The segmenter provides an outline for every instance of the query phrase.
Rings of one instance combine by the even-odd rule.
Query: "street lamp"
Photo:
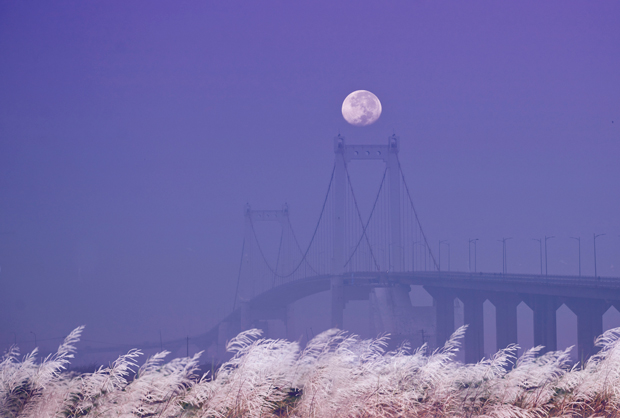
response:
[[[543,272],[542,255],[542,239],[533,238],[532,240],[538,241],[539,242],[540,252],[540,273],[542,276]]]
[[[545,248],[545,274],[547,277],[548,273],[548,269],[547,252],[547,240],[550,239],[555,238],[554,236],[550,236],[550,237],[545,236],[544,238]]]
[[[594,240],[594,261],[595,277],[597,277],[597,270],[596,251],[596,238],[607,234],[602,233],[604,234],[593,234]]]
[[[35,347],[36,349],[37,345],[37,338],[35,333],[31,331],[29,332],[32,333],[34,335]]]
[[[502,260],[503,265],[503,269],[502,273],[505,274],[507,274],[507,265],[506,246],[506,241],[510,239],[512,239],[512,237],[508,237],[510,238],[503,238],[500,240],[497,241],[502,242],[503,246],[503,262]]]
[[[474,267],[474,271],[477,271],[477,247],[476,243],[480,239],[476,238],[474,239],[469,239],[468,247],[469,255],[469,270],[471,273],[471,245],[473,242],[474,246],[474,254],[475,260]]]
[[[578,253],[579,271],[579,276],[581,276],[581,260],[580,241],[580,237],[570,237],[571,239],[575,239],[578,243]]]

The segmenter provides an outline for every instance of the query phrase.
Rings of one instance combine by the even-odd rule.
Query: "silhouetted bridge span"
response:
[[[545,276],[517,274],[445,272],[422,271],[418,272],[389,273],[361,272],[336,276],[323,275],[310,277],[271,288],[235,310],[201,339],[205,344],[213,344],[217,342],[221,345],[236,332],[255,326],[262,320],[282,320],[286,325],[289,338],[296,339],[300,336],[293,335],[291,304],[300,299],[322,292],[331,291],[331,326],[343,328],[343,311],[347,302],[354,300],[369,300],[373,291],[377,289],[397,288],[408,294],[411,285],[420,285],[433,296],[436,321],[436,345],[442,344],[455,329],[454,312],[454,301],[456,297],[463,302],[465,323],[469,324],[464,344],[466,362],[475,362],[483,357],[483,303],[488,299],[496,308],[496,336],[498,349],[517,342],[517,306],[523,301],[532,309],[534,317],[534,345],[545,345],[546,350],[556,350],[556,310],[565,303],[577,316],[579,358],[587,357],[594,352],[594,339],[603,332],[602,316],[611,305],[620,308],[620,279],[568,276]]]
[[[340,135],[334,139],[334,165],[318,219],[307,246],[302,248],[291,225],[287,205],[280,210],[252,210],[248,204],[245,211],[245,233],[233,312],[200,338],[202,344],[218,344],[218,355],[222,357],[225,342],[242,330],[264,326],[266,320],[282,320],[286,326],[288,339],[296,339],[292,306],[296,301],[321,292],[331,292],[331,326],[343,329],[344,308],[350,300],[369,300],[371,330],[409,339],[420,330],[414,319],[416,312],[409,295],[412,286],[422,286],[433,298],[432,314],[434,325],[432,332],[424,334],[429,336],[431,345],[441,346],[455,329],[455,299],[462,301],[464,323],[469,325],[464,341],[465,361],[474,363],[484,356],[483,304],[487,299],[495,306],[498,349],[517,342],[517,306],[524,301],[533,311],[534,344],[557,350],[556,311],[563,303],[577,315],[578,355],[582,359],[595,353],[594,339],[603,332],[602,316],[610,306],[620,307],[620,279],[589,277],[509,274],[504,258],[504,274],[441,271],[441,262],[435,258],[422,227],[398,158],[399,139],[393,134],[385,145],[348,145]],[[364,214],[355,193],[348,166],[353,160],[378,160],[386,165],[371,207]],[[262,241],[260,229],[267,221],[280,225],[279,239],[272,249]]]
[[[523,302],[533,311],[534,344],[545,346],[545,350],[557,350],[556,312],[563,303],[577,316],[577,357],[582,360],[595,352],[594,339],[603,332],[603,314],[613,305],[620,311],[620,278],[544,275],[509,274],[504,252],[503,273],[490,273],[441,271],[441,260],[435,257],[422,227],[398,157],[399,139],[393,134],[384,145],[348,145],[340,135],[334,139],[334,165],[318,218],[307,246],[302,248],[289,220],[289,211],[286,205],[281,210],[254,210],[248,205],[245,210],[245,232],[233,310],[207,333],[191,338],[191,342],[202,349],[217,347],[217,358],[225,359],[225,342],[244,329],[262,327],[269,333],[267,320],[283,321],[288,339],[297,340],[301,335],[296,327],[293,306],[297,301],[322,292],[330,292],[330,326],[342,329],[347,301],[368,300],[370,328],[376,334],[388,332],[396,339],[407,339],[415,344],[421,330],[422,341],[436,347],[442,345],[455,329],[455,300],[462,301],[463,322],[469,325],[464,341],[465,361],[474,363],[484,356],[484,304],[488,299],[495,307],[497,349],[517,342],[517,306]],[[354,191],[347,165],[356,160],[374,160],[386,163],[377,192],[365,214]],[[433,299],[433,305],[423,311],[412,306],[410,295],[413,286],[422,286]],[[183,339],[140,345],[145,349],[189,350],[189,339]],[[261,228],[274,223],[280,227],[280,233],[270,247],[262,238],[267,229]],[[119,351],[133,347],[119,346],[84,350],[88,352]],[[432,327],[414,320],[422,314],[432,317]]]

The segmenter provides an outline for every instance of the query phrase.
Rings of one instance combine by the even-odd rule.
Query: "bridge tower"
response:
[[[335,166],[334,182],[335,200],[333,219],[334,228],[333,233],[334,252],[332,262],[332,273],[336,275],[344,273],[345,255],[345,199],[347,188],[347,173],[346,168],[347,164],[354,160],[380,160],[385,163],[388,171],[389,202],[390,246],[389,250],[390,256],[389,271],[403,271],[403,255],[401,235],[401,199],[400,188],[401,178],[398,160],[399,138],[395,134],[388,138],[388,145],[346,145],[344,136],[338,135],[334,140]]]
[[[292,312],[290,306],[280,307],[272,307],[266,310],[263,306],[260,310],[251,306],[250,301],[257,294],[273,286],[273,282],[268,282],[261,283],[258,277],[250,275],[240,275],[236,299],[236,303],[240,310],[239,325],[241,331],[255,327],[266,328],[265,323],[259,324],[260,321],[264,321],[272,319],[282,320],[286,327],[288,337],[293,340],[294,336],[291,335],[292,327]],[[242,263],[246,263],[253,257],[250,253],[252,247],[251,243],[256,240],[254,228],[254,225],[260,222],[272,222],[279,223],[283,232],[290,227],[288,206],[285,204],[281,210],[253,210],[248,203],[245,208],[244,214],[245,220],[245,229],[244,248],[242,256]],[[273,272],[274,278],[277,272]],[[222,341],[225,341],[225,337],[222,337]],[[267,329],[262,330],[267,333]]]
[[[403,249],[401,231],[401,174],[398,160],[399,138],[395,135],[390,136],[386,145],[347,145],[343,136],[339,135],[334,140],[335,165],[334,180],[333,244],[331,292],[332,296],[331,313],[331,326],[343,329],[343,313],[346,301],[343,277],[346,262],[345,235],[346,212],[345,207],[348,180],[347,166],[352,160],[380,160],[386,164],[388,184],[389,208],[389,240],[387,272],[403,271]],[[413,314],[413,310],[409,297],[410,286],[374,288],[369,297],[373,317],[382,331],[394,334],[407,334]]]
[[[251,243],[255,241],[254,225],[260,222],[274,222],[279,223],[283,231],[290,226],[288,206],[285,204],[281,210],[253,210],[248,203],[244,212],[245,224],[244,251],[242,255],[243,262],[251,258],[250,251],[252,247]],[[250,324],[249,317],[243,315],[244,307],[257,293],[270,287],[270,283],[258,283],[255,277],[247,276],[240,279],[237,300],[239,301],[242,314],[241,325],[243,329],[248,329]]]

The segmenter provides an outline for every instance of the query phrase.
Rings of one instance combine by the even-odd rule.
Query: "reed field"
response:
[[[39,360],[36,350],[21,357],[17,347],[12,347],[3,356],[0,363],[0,416],[6,417],[359,417],[620,417],[620,328],[609,330],[598,338],[599,353],[583,364],[571,365],[568,350],[541,354],[541,347],[532,348],[516,359],[517,346],[510,346],[476,364],[461,364],[454,359],[466,329],[461,327],[441,349],[429,352],[425,346],[413,351],[405,344],[395,351],[386,351],[388,336],[368,340],[337,330],[329,330],[317,336],[302,349],[297,342],[262,338],[259,330],[245,331],[229,342],[227,348],[234,356],[215,372],[198,375],[200,355],[166,361],[167,351],[141,361],[141,351],[135,349],[120,357],[108,367],[101,367],[92,373],[77,374],[66,370],[83,329],[79,327],[69,335],[54,354]]]

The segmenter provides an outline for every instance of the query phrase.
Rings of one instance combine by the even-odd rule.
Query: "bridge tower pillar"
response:
[[[579,298],[568,300],[566,304],[577,316],[577,322],[578,360],[583,362],[589,357],[597,353],[600,349],[594,345],[595,339],[603,333],[603,324],[602,319],[603,315],[610,306],[602,300]]]
[[[400,170],[398,162],[399,139],[395,134],[388,138],[388,154],[386,162],[389,176],[389,186],[390,240],[390,262],[389,271],[403,271],[402,258],[401,227]]]
[[[437,347],[442,347],[452,334],[455,329],[454,302],[455,296],[450,290],[436,287],[425,286],[424,289],[433,297],[436,321],[436,343]]]
[[[335,165],[334,172],[334,201],[333,224],[333,244],[332,267],[332,274],[336,275],[340,275],[344,272],[345,256],[344,252],[345,224],[345,208],[346,186],[347,181],[346,176],[346,164],[345,155],[346,147],[343,136],[338,135],[334,140]]]
[[[557,329],[556,312],[560,305],[561,305],[557,297],[544,295],[532,295],[524,300],[533,311],[534,345],[537,346],[541,345],[544,346],[543,353],[557,350]]]
[[[335,163],[334,182],[334,201],[333,224],[333,241],[332,272],[333,276],[330,283],[331,293],[331,328],[343,329],[344,306],[345,304],[344,297],[344,286],[342,275],[344,271],[345,257],[344,249],[345,233],[345,209],[346,187],[347,182],[346,175],[346,164],[345,155],[346,147],[343,136],[339,135],[334,140]]]
[[[517,307],[521,302],[521,298],[515,293],[498,293],[490,296],[490,301],[494,304],[496,311],[496,339],[497,349],[502,349],[511,344],[515,344],[518,342],[517,321]]]
[[[469,326],[465,334],[464,349],[465,347],[465,363],[475,363],[481,360],[484,356],[484,329],[483,304],[486,299],[477,292],[471,291],[464,291],[457,293],[464,305],[464,323]]]

